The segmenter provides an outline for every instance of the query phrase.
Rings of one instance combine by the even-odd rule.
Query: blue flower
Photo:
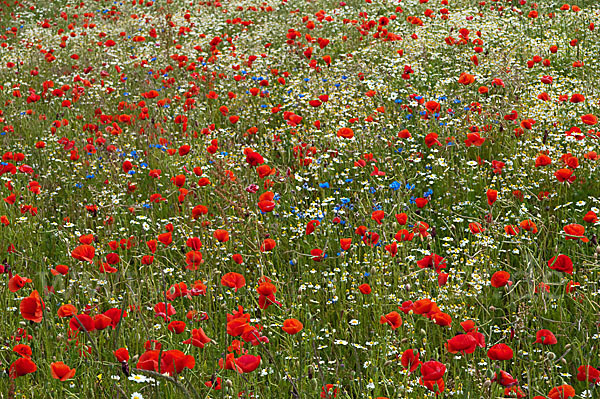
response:
[[[414,183],[413,185],[410,185],[408,182],[405,187],[407,190],[411,190],[415,188],[415,187]]]
[[[321,188],[330,188],[330,186],[328,182],[323,182],[325,183],[320,183],[319,186]]]
[[[350,203],[350,199],[346,198],[342,198],[341,200],[342,204],[346,204]]]
[[[399,182],[397,181],[395,181],[391,183],[389,187],[395,191],[397,191],[401,186]]]

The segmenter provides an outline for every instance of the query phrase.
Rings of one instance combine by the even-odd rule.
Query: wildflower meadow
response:
[[[133,399],[185,398],[390,399],[413,398],[600,398],[600,149],[600,2],[594,0],[312,0],[0,0],[0,398],[110,398]]]

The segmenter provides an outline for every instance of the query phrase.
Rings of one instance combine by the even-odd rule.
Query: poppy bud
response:
[[[129,377],[130,375],[130,371],[128,363],[125,361],[124,360],[121,364],[121,366],[122,370],[125,375],[125,376]]]

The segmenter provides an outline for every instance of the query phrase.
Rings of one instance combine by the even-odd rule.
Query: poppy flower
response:
[[[444,376],[446,370],[446,366],[438,361],[431,360],[426,362],[421,365],[421,371],[422,377],[424,381],[437,381]]]
[[[442,146],[440,145],[443,145],[439,142],[438,137],[439,137],[437,133],[432,132],[432,133],[427,134],[424,139],[427,147],[430,148],[434,145]]]
[[[130,357],[129,354],[128,350],[125,348],[120,348],[113,352],[118,362],[128,362]]]
[[[225,230],[220,229],[214,231],[213,236],[220,242],[227,242],[229,239],[229,233]]]
[[[157,238],[159,242],[160,242],[166,246],[167,246],[172,243],[172,234],[171,232],[167,232],[165,233],[159,234]]]
[[[112,321],[111,318],[103,314],[98,314],[96,315],[95,315],[93,320],[94,322],[94,329],[100,331],[105,329],[110,325]]]
[[[433,268],[438,272],[442,269],[446,268],[446,259],[436,254],[431,254],[433,255],[428,255],[423,258],[416,263],[422,269],[429,268]]]
[[[512,349],[508,345],[500,343],[493,346],[488,350],[487,355],[489,359],[494,360],[508,360],[512,359],[514,354]]]
[[[288,319],[286,319],[283,324],[282,330],[291,335],[297,334],[299,332],[303,329],[303,325],[299,320],[292,318]]]
[[[240,357],[234,360],[239,369],[241,373],[249,373],[257,369],[260,365],[261,361],[261,357],[247,354]]]
[[[160,350],[146,350],[139,358],[135,367],[144,370],[157,371],[158,367],[158,361]]]
[[[536,233],[538,232],[537,225],[532,221],[528,219],[520,222],[520,227],[524,230],[528,231],[535,234]]]
[[[396,221],[401,225],[406,225],[408,217],[406,213],[395,214]]]
[[[576,240],[580,239],[581,241],[585,243],[589,242],[588,238],[584,236],[585,231],[585,227],[581,225],[577,224],[568,224],[570,225],[566,225],[563,229],[566,234],[566,239],[569,240]]]
[[[391,326],[393,330],[394,330],[401,326],[402,324],[402,319],[398,312],[394,311],[391,311],[393,312],[387,314],[380,317],[380,324],[387,324]]]
[[[591,114],[588,114],[581,116],[581,120],[584,124],[589,125],[596,125],[598,122],[598,120],[596,116]]]
[[[535,165],[536,169],[538,167],[550,165],[552,162],[551,158],[548,156],[544,154],[540,154],[536,159]]]
[[[402,229],[398,231],[394,237],[396,241],[400,242],[405,241],[410,241],[414,238],[414,233],[410,232],[406,229]]]
[[[548,266],[550,269],[560,271],[569,274],[573,274],[573,262],[568,256],[563,254],[559,254],[559,255],[551,258],[548,262]]]
[[[76,259],[82,261],[86,261],[91,263],[94,257],[95,253],[95,248],[90,245],[85,244],[77,247],[71,252],[71,256]]]
[[[9,279],[8,286],[10,292],[16,292],[25,286],[26,283],[28,283],[32,282],[32,280],[28,278],[24,278],[20,276],[18,274],[13,276],[13,277]]]
[[[347,251],[350,247],[352,242],[352,238],[344,238],[340,239],[340,245],[342,250]]]
[[[42,321],[45,305],[36,289],[29,296],[21,300],[20,307],[20,312],[23,318],[34,322],[39,323]]]
[[[369,295],[372,291],[372,290],[369,284],[363,283],[365,284],[362,284],[358,287],[360,292],[365,295]]]
[[[495,373],[493,378],[491,380],[492,382],[496,382],[500,385],[506,387],[511,387],[517,385],[518,385],[518,381],[514,378],[508,373],[500,369],[499,373]]]
[[[599,219],[596,213],[592,211],[589,211],[584,215],[583,220],[586,222],[591,224],[596,223],[600,220]]]
[[[200,251],[190,251],[186,253],[186,262],[187,266],[186,269],[191,270],[197,270],[199,266],[203,263],[202,254]]]
[[[224,286],[235,289],[235,293],[240,288],[244,287],[246,283],[245,278],[241,274],[233,272],[229,272],[224,275],[221,279],[221,284]]]
[[[573,397],[577,394],[576,393],[573,387],[567,384],[559,386],[557,386],[551,389],[549,393],[548,394],[549,399],[568,399]]]
[[[166,373],[170,375],[176,374],[180,374],[184,368],[193,369],[195,365],[195,361],[194,357],[190,355],[186,355],[182,352],[178,350],[169,350],[164,352],[161,361],[161,373]]]
[[[51,374],[53,378],[58,380],[63,381],[73,378],[77,369],[72,369],[68,366],[62,362],[55,362],[51,364]]]
[[[342,127],[344,128],[340,128],[337,133],[337,137],[345,138],[347,139],[351,139],[354,137],[354,133],[352,129],[347,127]]]
[[[488,205],[491,206],[496,202],[498,194],[498,192],[497,190],[489,189],[486,192],[487,202],[488,200]]]
[[[467,139],[464,141],[467,147],[473,146],[480,147],[484,143],[486,139],[481,137],[478,133],[468,133],[467,135]]]
[[[469,223],[469,227],[470,231],[474,234],[477,234],[482,232],[485,230],[480,223],[476,222],[471,222],[473,223]]]
[[[421,363],[419,359],[419,354],[418,350],[414,349],[407,349],[402,353],[400,361],[402,365],[408,372],[410,374],[416,370]]]
[[[211,340],[206,334],[202,328],[192,329],[192,336],[190,339],[183,341],[183,344],[191,344],[196,347],[203,348],[207,343],[211,342]]]
[[[32,350],[30,346],[23,344],[19,344],[14,347],[13,348],[13,352],[17,353],[21,356],[30,358],[32,354]]]
[[[491,279],[491,283],[492,287],[498,288],[503,287],[508,284],[509,285],[513,284],[512,283],[509,279],[510,279],[510,273],[509,273],[505,271],[497,271],[492,275]]]
[[[540,343],[544,345],[553,345],[557,344],[557,340],[554,334],[550,331],[546,329],[540,329],[536,334],[536,341],[533,343]]]
[[[578,381],[585,381],[591,383],[596,384],[600,383],[600,370],[597,369],[589,365],[582,365],[576,370],[578,371],[577,378]]]
[[[428,202],[429,201],[425,198],[418,198],[416,199],[415,200],[415,204],[416,204],[418,208],[423,208]]]
[[[556,171],[554,174],[558,181],[561,182],[568,181],[569,183],[573,183],[576,179],[577,178],[573,175],[573,171],[569,169],[564,169],[564,168]]]
[[[330,398],[335,398],[337,395],[337,389],[336,387],[335,389],[333,384],[325,384],[325,386],[321,387],[321,397],[329,399]]]
[[[87,314],[83,313],[81,314],[75,315],[70,319],[69,326],[71,331],[77,331],[85,329],[86,331],[90,332],[95,330],[95,326],[94,319]]]
[[[33,373],[37,370],[37,365],[29,358],[25,357],[21,357],[12,363],[9,369],[9,375],[11,379],[15,379],[18,377]]]
[[[371,219],[375,221],[380,225],[382,224],[382,221],[385,215],[383,211],[381,210],[377,210],[379,211],[374,211],[371,216]]]
[[[276,246],[276,241],[270,238],[268,238],[264,240],[263,243],[260,248],[261,252],[269,252],[273,250]]]
[[[385,250],[389,252],[392,257],[394,257],[397,255],[398,251],[398,247],[396,242],[392,242],[394,243],[385,246]]]
[[[456,353],[460,352],[464,354],[470,354],[474,352],[477,346],[477,342],[473,336],[466,334],[460,334],[450,339],[446,342],[445,346],[450,353]]]
[[[434,312],[431,312],[431,319],[435,324],[443,327],[446,326],[450,326],[452,322],[451,316],[446,313],[438,311]]]

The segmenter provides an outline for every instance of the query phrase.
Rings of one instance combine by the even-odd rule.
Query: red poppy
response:
[[[470,354],[474,352],[477,346],[477,342],[473,336],[466,334],[459,334],[448,340],[445,345],[447,349],[450,353],[456,353],[460,352],[464,354]]]
[[[544,345],[553,345],[557,344],[557,340],[554,334],[550,331],[546,329],[542,329],[536,332],[536,341],[533,343],[540,343]]]
[[[600,220],[599,219],[596,213],[592,211],[589,211],[584,215],[583,220],[586,222],[591,224],[596,223]]]
[[[399,213],[401,214],[396,214],[395,217],[399,225],[406,225],[407,221],[407,217],[408,218],[406,213]]]
[[[28,278],[26,278],[20,277],[18,274],[13,276],[13,277],[9,279],[8,286],[10,292],[16,292],[25,286],[26,283],[28,283],[32,282],[32,280]]]
[[[337,137],[345,138],[347,139],[351,139],[354,137],[354,133],[352,129],[347,127],[342,127],[344,128],[340,128],[337,133]]]
[[[392,327],[393,331],[402,325],[402,319],[398,312],[394,311],[391,311],[393,312],[387,314],[380,317],[380,324],[388,324]]]
[[[195,365],[195,361],[194,357],[190,355],[186,355],[182,352],[178,350],[169,350],[164,352],[161,361],[161,373],[166,373],[170,375],[176,374],[180,374],[184,368],[193,369]]]
[[[352,238],[341,238],[340,241],[341,249],[345,251],[347,251],[350,247],[352,242]]]
[[[20,307],[20,312],[23,318],[34,322],[39,323],[42,321],[45,305],[36,289],[29,296],[21,300]]]
[[[86,261],[91,263],[94,257],[95,253],[95,248],[89,245],[85,244],[77,247],[71,252],[71,256],[77,260]]]
[[[567,182],[572,183],[576,180],[576,176],[574,175],[572,170],[563,168],[556,171],[554,174],[558,181],[560,182],[569,181]]]
[[[229,233],[225,230],[218,229],[220,230],[214,230],[213,236],[220,242],[227,242],[229,239]]]
[[[424,381],[437,381],[443,377],[446,371],[446,366],[438,361],[431,360],[426,362],[421,365],[421,371],[422,377]]]
[[[595,115],[591,114],[588,114],[581,116],[581,120],[584,124],[589,125],[596,125],[598,121],[597,117]]]
[[[299,320],[292,318],[288,319],[286,319],[283,324],[282,330],[291,335],[297,334],[299,332],[303,329],[303,325]]]
[[[504,371],[500,370],[499,373],[495,373],[493,378],[491,380],[492,382],[496,382],[500,385],[501,385],[505,387],[510,387],[514,386],[518,384],[518,381],[515,379],[508,373]]]
[[[191,270],[197,270],[199,266],[203,263],[202,254],[200,251],[190,251],[186,253],[186,261],[187,265],[186,269]]]
[[[557,386],[551,389],[549,393],[548,394],[549,399],[566,399],[574,397],[576,393],[573,387],[569,385],[565,384],[566,385]]]
[[[241,373],[247,373],[251,372],[255,370],[260,366],[261,360],[261,356],[255,356],[247,354],[240,357],[234,360],[239,369]]]
[[[423,258],[416,263],[421,269],[430,268],[434,268],[438,273],[442,269],[446,268],[446,259],[436,254],[431,254],[433,255],[428,255]]]
[[[30,346],[23,344],[19,344],[14,347],[13,348],[13,352],[17,352],[20,356],[30,358],[32,354],[32,350]]]
[[[360,292],[365,295],[371,294],[372,290],[369,284],[363,283],[365,284],[362,284],[358,287]]]
[[[498,191],[497,190],[489,189],[486,191],[486,195],[489,207],[490,206],[492,206],[497,199],[498,193]]]
[[[548,267],[551,269],[571,274],[573,273],[573,262],[568,256],[563,254],[559,254],[559,255],[551,258],[548,262]]]
[[[72,369],[68,366],[62,362],[55,362],[51,364],[51,374],[53,378],[58,380],[63,381],[70,379],[75,375],[76,369]]]
[[[34,373],[37,369],[36,364],[30,359],[26,357],[21,357],[11,364],[9,371],[9,375],[11,379],[15,379],[18,377],[23,376],[27,374]]]
[[[241,274],[233,272],[229,272],[224,275],[221,279],[221,284],[224,286],[235,289],[235,293],[240,288],[244,287],[246,283],[245,278]]]
[[[589,365],[582,365],[576,370],[578,371],[577,378],[578,381],[585,381],[591,383],[596,384],[600,383],[600,370],[597,369]]]
[[[504,287],[506,284],[510,285],[513,283],[509,280],[510,278],[510,273],[509,273],[505,271],[497,271],[492,275],[491,280],[491,285],[496,288]]]
[[[491,360],[508,360],[512,359],[514,354],[512,349],[508,345],[500,343],[493,346],[488,350],[487,355]]]
[[[379,224],[382,224],[382,221],[385,215],[383,211],[381,210],[377,210],[379,211],[374,211],[371,216],[371,219],[375,221]]]
[[[163,233],[158,235],[157,239],[166,246],[167,246],[172,243],[172,234],[169,230],[169,232]]]
[[[404,368],[407,369],[409,374],[415,371],[421,363],[419,359],[419,354],[418,350],[414,349],[407,349],[402,353],[401,358],[401,363]]]
[[[192,337],[187,340],[183,341],[183,344],[191,344],[196,347],[203,348],[207,343],[211,342],[211,340],[206,334],[203,330],[202,328],[192,329]]]
[[[113,353],[119,362],[128,362],[130,356],[128,350],[125,348],[120,348],[113,352]]]
[[[588,238],[584,236],[585,231],[585,227],[581,225],[577,224],[568,224],[570,225],[566,225],[563,229],[566,234],[566,239],[569,240],[576,240],[580,239],[581,241],[586,243],[590,241]]]
[[[426,135],[424,140],[427,147],[430,148],[434,145],[442,146],[438,139],[438,134],[433,132]]]

